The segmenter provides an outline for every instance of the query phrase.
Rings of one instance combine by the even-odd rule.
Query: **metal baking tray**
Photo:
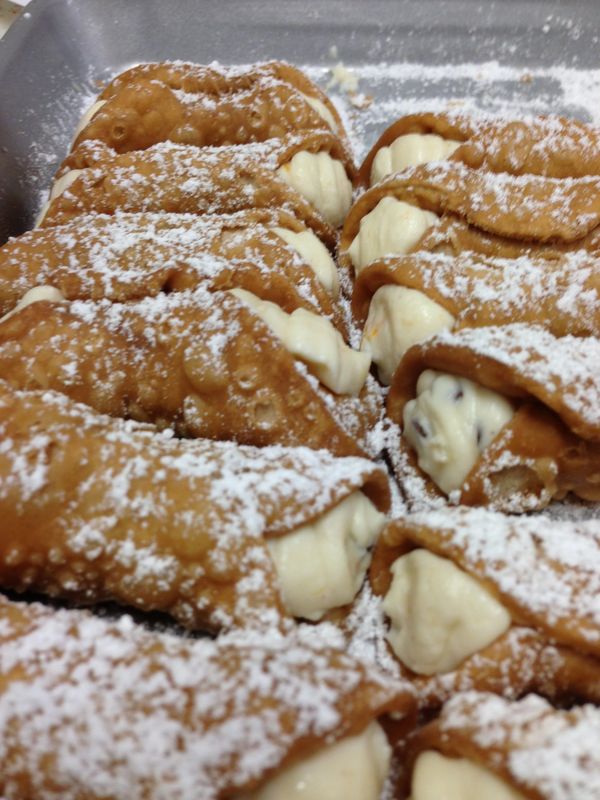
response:
[[[500,0],[488,3],[477,0],[188,0],[33,0],[0,43],[0,242],[30,227],[56,168],[68,150],[71,136],[84,106],[104,79],[135,62],[171,59],[238,64],[275,58],[310,67],[312,75],[327,85],[327,70],[339,60],[359,74],[361,91],[374,101],[363,113],[349,106],[348,120],[356,125],[359,156],[396,114],[420,102],[422,108],[456,96],[493,108],[507,102],[518,108],[567,112],[587,118],[593,103],[580,102],[594,93],[600,79],[594,70],[600,32],[600,7],[596,0]],[[567,91],[573,76],[582,73],[581,92]]]

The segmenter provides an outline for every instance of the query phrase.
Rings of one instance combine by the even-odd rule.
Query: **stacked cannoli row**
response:
[[[331,102],[297,70],[275,62],[246,71],[221,70],[184,64],[146,65],[117,77],[88,114],[61,169],[37,229],[8,244],[2,253],[3,293],[0,346],[6,359],[1,375],[16,388],[54,388],[103,412],[173,428],[180,435],[227,439],[254,445],[281,444],[326,447],[338,455],[374,455],[370,433],[384,417],[381,391],[369,372],[371,357],[352,348],[353,328],[346,304],[341,301],[338,271],[332,255],[339,227],[350,204],[355,170],[341,121]]]
[[[416,693],[421,722],[398,750],[403,773],[396,797],[425,800],[596,798],[600,789],[596,748],[600,723],[600,619],[596,602],[600,588],[600,415],[600,263],[597,257],[600,203],[600,133],[589,126],[555,117],[529,121],[469,120],[464,116],[423,114],[399,120],[382,135],[359,170],[360,195],[349,212],[340,237],[339,264],[353,276],[352,311],[380,382],[387,387],[387,414],[398,427],[389,457],[407,504],[384,529],[376,545],[367,585],[346,623],[355,653],[370,649],[372,660],[411,683]],[[580,499],[559,517],[551,504],[569,495]]]
[[[114,78],[82,119],[35,229],[0,248],[0,589],[0,786],[6,800],[200,798],[347,800],[519,798],[592,800],[599,793],[596,743],[600,726],[599,526],[597,520],[555,520],[540,509],[572,492],[585,505],[600,500],[600,308],[597,247],[600,213],[598,132],[560,117],[523,121],[472,120],[462,115],[416,115],[391,125],[356,171],[340,115],[329,99],[298,70],[278,61],[243,70],[179,63],[140,65]]]
[[[365,580],[373,549],[390,509],[390,479],[384,468],[365,457],[379,452],[372,435],[383,419],[382,394],[365,353],[360,352],[334,258],[337,230],[350,206],[355,169],[336,107],[299,70],[275,62],[244,71],[184,64],[144,65],[115,78],[83,120],[37,227],[0,249],[0,515],[0,628],[0,793],[9,800],[37,799],[290,797],[305,783],[314,798],[332,793],[367,800],[394,793],[399,771],[393,750],[415,721],[416,702],[413,686],[347,654],[341,624]]]
[[[371,354],[381,383],[388,386],[387,415],[404,430],[393,457],[396,471],[408,494],[426,495],[428,503],[441,495],[467,505],[490,505],[513,513],[539,509],[571,492],[588,501],[599,501],[600,408],[600,264],[596,255],[600,224],[599,140],[597,130],[563,118],[537,118],[523,134],[525,122],[468,119],[463,115],[420,114],[398,120],[381,136],[359,171],[361,185],[372,183],[358,198],[347,216],[340,238],[340,263],[355,276],[352,298],[353,317],[363,331],[361,349]]]
[[[6,798],[201,798],[290,796],[298,782],[307,782],[313,797],[325,796],[332,782],[346,797],[377,799],[396,779],[391,750],[413,724],[415,704],[413,688],[344,653],[346,643],[339,629],[330,624],[302,630],[292,622],[294,615],[318,621],[333,607],[350,602],[363,580],[373,542],[383,524],[389,491],[385,474],[366,459],[336,457],[323,450],[276,447],[257,449],[226,442],[178,440],[147,425],[105,417],[57,392],[18,392],[3,383],[0,413],[3,446],[0,458],[2,526],[1,584],[4,590],[28,591],[88,605],[110,600],[144,611],[160,611],[192,630],[228,631],[213,640],[187,638],[145,630],[126,615],[113,619],[0,597],[2,632],[0,639],[1,788]]]

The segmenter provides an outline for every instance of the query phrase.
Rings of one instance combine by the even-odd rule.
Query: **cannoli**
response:
[[[400,118],[386,129],[372,148],[359,169],[358,183],[366,187],[408,167],[436,160],[450,159],[462,162],[471,168],[516,175],[532,174],[555,178],[581,177],[600,174],[600,130],[576,120],[558,116],[541,116],[520,120],[486,117],[473,117],[460,113],[429,113],[415,114]]]
[[[463,508],[432,510],[403,517],[390,523],[379,537],[369,574],[373,590],[383,597],[382,607],[388,619],[387,642],[407,673],[413,676],[422,707],[440,706],[455,690],[479,689],[516,697],[533,690],[557,697],[600,701],[600,613],[595,603],[600,589],[600,526],[596,520],[576,522],[556,521],[540,515],[529,517],[509,516],[488,510]]]
[[[178,440],[149,426],[108,418],[55,392],[17,392],[2,382],[0,386],[0,511],[3,522],[0,540],[0,586],[21,591],[35,591],[86,604],[111,600],[147,611],[163,611],[188,627],[216,630],[234,625],[272,625],[292,616],[319,619],[330,610],[351,602],[361,584],[370,560],[370,551],[384,523],[389,501],[387,475],[366,459],[340,459],[304,448],[250,448],[231,443]]]
[[[554,255],[558,252],[581,249],[596,253],[600,245],[600,178],[556,179],[530,175],[517,177],[471,169],[459,162],[447,161],[423,164],[388,177],[359,197],[348,213],[340,238],[340,264],[346,269],[352,268],[357,275],[371,262],[387,255],[400,255],[421,250],[457,254],[469,250],[487,256],[512,258],[523,254]]]
[[[454,256],[421,252],[404,256],[390,257],[372,263],[359,274],[353,290],[352,309],[357,323],[363,328],[362,349],[371,354],[382,382],[388,385],[401,358],[409,347],[443,330],[524,322],[542,325],[555,335],[600,336],[600,262],[583,251],[559,256],[555,260],[524,257],[517,259],[487,259],[470,253]]]
[[[276,305],[241,289],[211,293],[200,287],[193,292],[179,292],[124,304],[91,301],[53,302],[40,300],[9,315],[0,322],[0,375],[18,389],[56,389],[105,413],[174,428],[180,435],[231,440],[259,446],[278,444],[324,447],[339,455],[365,455],[370,429],[383,414],[380,392],[369,372],[370,357],[348,347],[329,320],[300,308],[289,315]]]
[[[469,505],[489,505],[512,512],[540,508],[570,491],[587,500],[600,500],[600,384],[597,377],[600,360],[600,339],[568,337],[557,338],[537,325],[513,324],[504,326],[469,329],[441,334],[408,350],[396,370],[388,398],[388,412],[393,421],[403,425],[403,443],[418,455],[419,466],[451,501]]]
[[[219,800],[226,798],[324,798],[332,782],[340,796],[354,800],[379,800],[384,786],[390,782],[392,750],[399,728],[412,728],[414,701],[408,688],[345,654],[343,640],[330,630],[306,629],[289,636],[253,633],[230,634],[215,640],[193,640],[143,629],[126,616],[113,620],[99,618],[83,611],[57,610],[37,604],[16,603],[0,597],[0,790],[10,800],[105,800],[146,800],[151,797],[178,800]],[[293,784],[304,778],[303,792]],[[392,712],[399,722],[388,725]]]
[[[123,211],[171,211],[197,213],[228,213],[250,208],[271,208],[289,210],[307,224],[330,246],[335,240],[332,229],[340,226],[351,204],[354,169],[351,157],[334,135],[323,130],[250,144],[201,148],[164,142],[144,150],[121,154],[98,142],[85,143],[64,162],[50,196],[48,209],[41,214],[44,226],[65,223],[75,216],[87,212],[113,213],[119,209]],[[73,169],[73,163],[84,165]]]
[[[298,69],[280,62],[271,62],[246,69],[224,68],[181,63],[156,63],[139,65],[119,75],[107,86],[81,120],[75,136],[74,147],[86,140],[103,141],[120,153],[143,149],[164,140],[199,146],[247,143],[310,130],[326,128],[346,139],[342,123],[335,106],[323,92]]]
[[[335,302],[339,285],[335,263],[326,248],[312,232],[290,215],[280,212],[249,211],[227,216],[164,214],[83,215],[64,225],[28,232],[0,247],[0,315],[10,312],[26,292],[39,285],[50,285],[60,290],[66,299],[106,299],[122,301],[155,295],[162,291],[182,291],[203,284],[212,290],[240,287],[276,303],[290,313],[300,307],[328,316],[342,329],[341,314]]]
[[[597,745],[600,738],[600,709],[587,705],[569,710],[557,710],[542,698],[532,695],[515,702],[484,693],[468,692],[456,696],[446,704],[439,718],[418,730],[410,736],[403,752],[405,762],[404,783],[398,798],[414,800],[459,800],[484,798],[498,800],[596,800],[600,795],[600,759]]]

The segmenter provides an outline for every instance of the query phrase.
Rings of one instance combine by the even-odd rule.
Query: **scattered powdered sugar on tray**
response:
[[[439,112],[456,109],[475,116],[483,113],[515,118],[543,113],[560,113],[600,125],[600,110],[597,100],[600,90],[600,70],[582,70],[571,67],[529,68],[510,67],[491,61],[486,63],[475,63],[438,65],[411,63],[390,63],[351,65],[359,83],[360,92],[373,98],[373,102],[357,110],[346,93],[330,93],[348,128],[358,161],[362,160],[381,132],[399,116],[425,111]],[[330,71],[322,67],[307,67],[306,72],[325,87]]]
[[[600,125],[600,110],[597,100],[600,93],[600,70],[583,70],[569,65],[542,68],[510,67],[497,62],[436,65],[410,62],[395,62],[352,64],[351,69],[358,81],[360,93],[373,101],[357,108],[347,93],[327,90],[334,61],[327,67],[308,64],[299,66],[326,91],[335,104],[350,135],[356,158],[359,163],[381,132],[397,117],[411,113],[457,109],[469,114],[493,113],[511,117],[544,113],[561,113]],[[47,121],[43,141],[31,144],[30,168],[24,173],[27,192],[37,199],[38,210],[46,199],[51,177],[66,154],[76,122],[96,99],[99,84],[108,82],[117,74],[134,65],[130,63],[99,73],[91,68],[79,84],[64,85],[59,107],[54,98],[47,108],[36,107],[30,113],[43,114]],[[252,65],[242,64],[229,69],[240,71]]]

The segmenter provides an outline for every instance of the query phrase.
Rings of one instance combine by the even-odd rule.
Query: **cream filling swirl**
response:
[[[367,354],[356,351],[346,345],[341,335],[328,319],[301,308],[288,314],[272,302],[263,300],[242,289],[234,289],[229,291],[260,317],[293,356],[303,362],[322,384],[338,395],[358,395],[365,383],[369,371],[371,359]]]
[[[326,152],[313,153],[306,151],[300,151],[293,156],[291,160],[277,169],[277,174],[303,196],[324,218],[328,223],[337,228],[341,226],[349,210],[352,200],[352,186],[342,162],[333,158]]]
[[[351,243],[348,250],[349,256],[357,275],[370,263],[387,255],[402,255],[413,249],[429,228],[436,224],[439,218],[433,213],[386,195],[369,213],[361,219],[359,231]]]
[[[281,227],[274,227],[273,231],[291,247],[297,252],[312,270],[320,283],[332,297],[337,298],[339,294],[339,280],[336,265],[329,251],[317,236],[310,230],[298,232]]]
[[[445,139],[436,134],[423,134],[412,133],[399,136],[389,145],[379,149],[372,163],[370,179],[371,186],[389,175],[403,170],[408,167],[448,158],[463,143],[458,141]]]
[[[447,310],[420,291],[395,285],[384,285],[379,288],[372,297],[366,322],[363,331],[361,350],[370,354],[377,367],[380,381],[386,385],[390,385],[394,373],[404,353],[413,345],[423,341],[442,331],[451,329],[456,320]]]

